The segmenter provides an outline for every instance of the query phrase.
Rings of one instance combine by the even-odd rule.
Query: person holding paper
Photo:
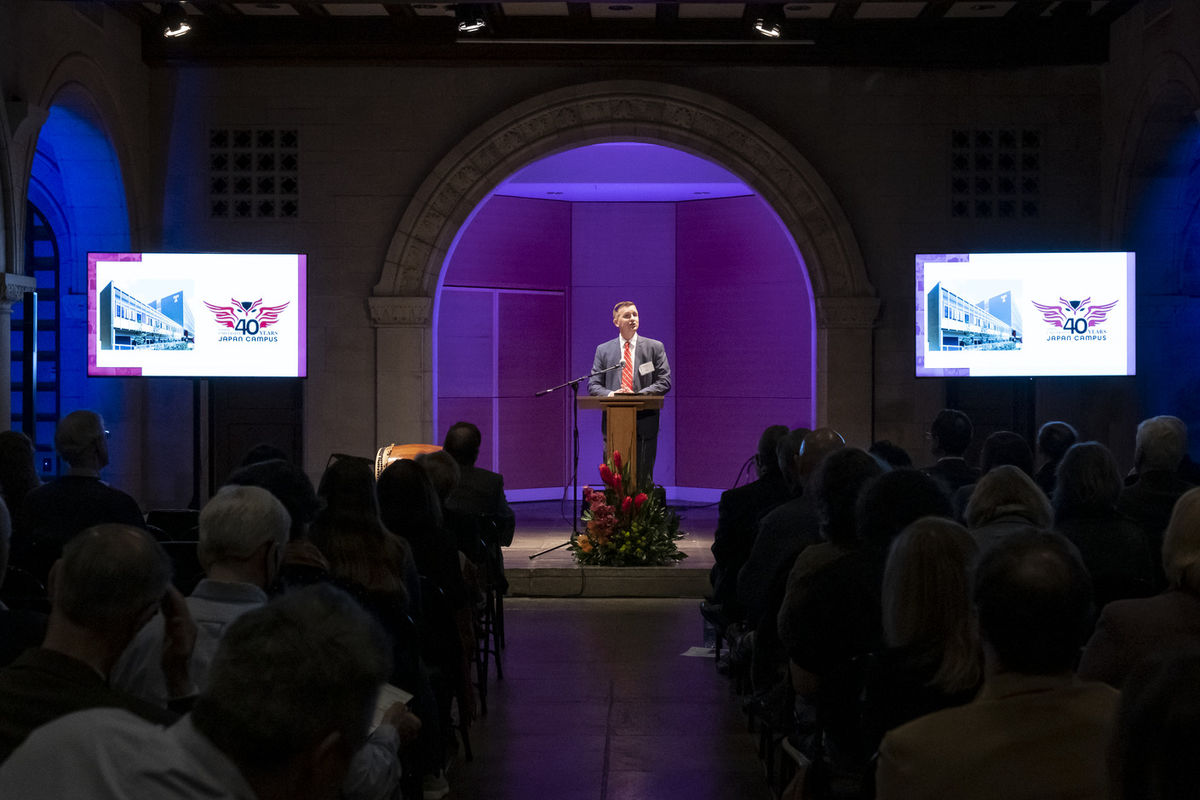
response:
[[[588,393],[593,396],[610,396],[618,394],[667,394],[671,385],[669,364],[662,342],[638,335],[639,323],[638,309],[632,301],[620,301],[613,307],[613,324],[619,329],[619,336],[597,346],[588,385]],[[637,413],[637,468],[640,487],[651,487],[660,419],[659,410],[642,410]]]

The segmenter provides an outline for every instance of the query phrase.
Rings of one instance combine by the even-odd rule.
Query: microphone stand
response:
[[[602,369],[566,382],[562,384],[539,391],[534,396],[539,397],[564,388],[570,386],[572,390],[573,453],[572,470],[572,534],[569,540],[535,554],[528,556],[530,560],[566,546],[576,539],[578,532],[579,509],[578,504],[578,471],[579,449],[578,408],[575,396],[580,382],[624,366],[624,359],[609,368]]]

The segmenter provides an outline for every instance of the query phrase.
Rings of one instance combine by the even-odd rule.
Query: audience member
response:
[[[1151,654],[1188,645],[1200,645],[1200,488],[1193,488],[1183,495],[1177,503],[1167,528],[1162,547],[1162,563],[1168,583],[1167,590],[1157,596],[1116,601],[1104,607],[1094,631],[1084,650],[1079,669],[1082,678],[1102,681],[1121,689],[1127,677],[1141,659]]]
[[[892,543],[884,573],[882,593],[882,621],[887,648],[870,658],[864,683],[862,714],[866,752],[874,752],[885,732],[928,713],[968,702],[975,696],[982,681],[982,652],[971,602],[970,577],[979,548],[963,526],[939,517],[925,517],[910,524]]]
[[[871,444],[868,452],[878,460],[882,466],[889,469],[910,468],[914,466],[912,459],[908,452],[901,447],[888,440],[879,440]]]
[[[59,556],[65,543],[85,528],[105,523],[118,523],[144,528],[144,519],[136,501],[125,493],[109,486],[100,479],[101,470],[109,463],[108,432],[101,417],[93,411],[79,410],[66,415],[58,424],[55,435],[55,448],[69,466],[67,474],[28,492],[21,515],[28,525],[28,538],[14,541],[13,561],[33,573],[38,580],[46,582],[50,567]]]
[[[1102,798],[1108,792],[1105,765],[1119,694],[1105,684],[1080,682],[1071,669],[1089,624],[1092,593],[1087,573],[1072,544],[1056,533],[1032,532],[1013,534],[982,554],[975,576],[974,596],[985,653],[985,681],[977,699],[965,705],[936,712],[894,729],[883,738],[876,775],[878,800],[1001,798],[1011,800],[1057,797]]]
[[[111,524],[91,527],[68,542],[50,574],[52,606],[46,637],[40,648],[28,650],[0,673],[0,760],[5,759],[35,728],[72,712],[97,707],[122,708],[153,722],[166,723],[176,719],[176,715],[107,685],[110,671],[132,638],[161,605],[168,626],[161,657],[172,695],[185,695],[188,684],[187,664],[196,634],[182,597],[169,584],[171,568],[164,551],[144,530],[130,526]]]
[[[284,587],[305,585],[328,579],[330,566],[324,555],[308,538],[308,529],[321,505],[311,481],[305,472],[290,461],[274,458],[245,465],[235,470],[225,481],[225,485],[256,486],[267,490],[281,502],[289,514],[291,526],[278,581]]]
[[[844,438],[831,428],[819,428],[808,433],[801,438],[795,459],[790,460],[792,475],[784,474],[798,496],[768,512],[759,522],[757,534],[749,556],[738,576],[738,601],[750,626],[756,629],[768,615],[773,625],[782,600],[786,578],[797,556],[805,547],[820,542],[819,523],[811,493],[807,491],[811,478],[828,455],[845,447]],[[790,441],[790,434],[780,441]]]
[[[1007,465],[1016,466],[1032,478],[1033,472],[1033,454],[1023,437],[1011,431],[996,431],[989,435],[985,440],[981,450],[980,459],[981,474],[986,474],[997,467]],[[965,519],[965,509],[976,484],[972,483],[959,488],[952,497],[956,518],[960,520]]]
[[[289,455],[282,449],[274,445],[265,442],[261,442],[248,449],[239,464],[239,468],[267,461],[278,460],[290,461]]]
[[[1056,484],[1056,475],[1058,464],[1070,446],[1078,441],[1078,432],[1066,422],[1051,421],[1042,425],[1038,432],[1037,449],[1043,460],[1034,477],[1035,481],[1048,497],[1053,497]]]
[[[0,432],[0,496],[9,510],[12,518],[13,535],[18,541],[29,537],[29,526],[23,516],[26,496],[34,489],[40,486],[41,482],[34,459],[35,455],[34,444],[26,434],[18,431],[7,430]]]
[[[793,677],[799,695],[816,700],[817,716],[823,728],[824,757],[839,774],[860,775],[865,771],[870,754],[864,747],[858,705],[862,684],[860,658],[884,647],[881,597],[884,568],[891,541],[910,523],[924,516],[949,517],[952,512],[948,497],[931,476],[915,470],[896,470],[882,474],[863,490],[856,512],[859,546],[811,575],[794,613],[799,622],[787,644],[793,665]]]
[[[712,591],[709,605],[721,606],[719,613],[726,619],[735,620],[741,617],[737,604],[737,587],[738,573],[749,557],[757,531],[758,521],[767,513],[788,499],[789,488],[779,467],[775,452],[779,440],[788,434],[787,426],[773,425],[765,429],[759,440],[757,453],[754,459],[757,476],[755,481],[723,492],[718,505],[718,522],[711,548],[715,562],[710,572]]]
[[[1074,444],[1061,459],[1056,477],[1057,487],[1053,504],[1055,515],[1054,528],[1072,541],[1078,549],[1092,579],[1097,610],[1112,600],[1147,596],[1153,592],[1155,570],[1152,557],[1138,525],[1116,510],[1122,484],[1116,461],[1106,447],[1096,442]]]
[[[29,609],[9,609],[0,601],[0,668],[9,665],[28,648],[37,646],[43,639],[46,628],[46,615]],[[0,589],[3,589],[7,571],[9,547],[12,536],[11,522],[3,501],[0,501]]]
[[[290,519],[283,505],[264,488],[247,486],[225,486],[206,504],[199,517],[198,557],[206,576],[185,601],[198,630],[196,643],[189,661],[189,676],[196,687],[206,686],[209,669],[224,629],[242,614],[266,604],[268,588],[274,585],[290,530]],[[112,671],[110,684],[165,708],[171,698],[161,664],[161,653],[166,630],[161,614],[144,626],[124,652]]]
[[[936,479],[950,498],[960,487],[976,482],[981,474],[979,469],[968,464],[964,456],[973,438],[973,427],[969,418],[965,413],[952,409],[942,409],[935,418],[928,433],[931,444],[931,452],[937,459],[936,463],[924,469],[925,473]]]
[[[1195,797],[1200,783],[1200,761],[1196,757],[1196,743],[1200,735],[1200,648],[1194,646],[1159,654],[1143,663],[1126,682],[1117,716],[1116,730],[1111,763],[1112,787],[1108,797],[1112,800],[1190,800]]]
[[[505,546],[511,545],[515,524],[515,516],[505,498],[502,475],[476,466],[482,442],[481,432],[474,424],[467,422],[458,422],[447,431],[443,444],[443,450],[450,455],[459,466],[460,474],[454,489],[446,499],[446,507],[454,512],[491,515],[497,522],[497,533],[500,545]]]
[[[1187,427],[1176,417],[1163,415],[1146,419],[1138,425],[1135,441],[1133,480],[1122,490],[1117,509],[1140,525],[1151,553],[1161,553],[1163,534],[1176,500],[1193,485],[1178,477],[1177,471],[1187,451]],[[1165,584],[1165,576],[1156,570],[1156,588],[1161,589]]]
[[[1013,465],[1004,465],[990,471],[978,481],[965,510],[965,521],[981,553],[1011,534],[1028,530],[1049,528],[1053,518],[1052,508],[1047,498],[1026,473]]]
[[[0,771],[0,794],[32,800],[78,796],[80,787],[87,786],[92,796],[136,799],[189,800],[200,797],[320,800],[336,797],[346,783],[353,757],[365,743],[374,703],[389,671],[387,648],[382,631],[347,595],[331,587],[320,585],[292,592],[267,605],[242,615],[227,629],[211,667],[209,686],[200,696],[192,714],[166,730],[119,711],[99,710],[71,715],[36,732]],[[414,727],[399,708],[391,708],[392,720],[411,732]]]

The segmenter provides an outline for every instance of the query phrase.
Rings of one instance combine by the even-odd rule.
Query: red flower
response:
[[[623,515],[629,515],[634,503],[633,497],[626,496],[622,502],[621,510]]]
[[[610,468],[605,464],[601,464],[599,467],[599,472],[601,477],[605,484],[611,487],[615,487],[615,483],[616,477]]]
[[[633,502],[636,510],[640,510],[643,505],[648,499],[647,495],[644,493],[640,493],[633,498]]]
[[[619,471],[622,465],[621,460],[621,456],[619,452],[614,450],[612,455],[612,459],[615,470]]]

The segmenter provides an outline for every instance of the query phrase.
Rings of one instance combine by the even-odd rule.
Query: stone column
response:
[[[816,393],[817,425],[832,427],[839,431],[851,445],[866,448],[871,442],[873,406],[872,402],[874,373],[872,346],[872,332],[881,301],[874,297],[816,297],[817,333],[817,384]]]
[[[375,387],[376,404],[375,439],[379,446],[390,443],[432,443],[433,429],[432,297],[371,297],[368,302],[372,326],[376,329],[376,354]]]
[[[11,371],[11,310],[14,303],[22,300],[24,293],[36,289],[36,278],[9,273],[0,273],[0,430],[10,430],[12,417],[11,398],[12,394]]]

